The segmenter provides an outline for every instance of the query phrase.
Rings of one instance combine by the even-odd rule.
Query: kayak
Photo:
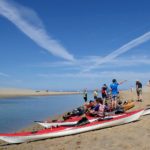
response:
[[[150,108],[146,108],[143,113],[142,116],[149,115],[150,113]]]
[[[40,125],[46,128],[49,128],[53,126],[55,127],[58,126],[66,126],[64,125],[68,126],[71,125],[75,125],[79,122],[78,121],[82,119],[82,117],[80,116],[75,116],[71,117],[68,119],[64,121],[59,121],[59,120],[54,122],[42,121],[33,121]],[[93,122],[97,120],[99,117],[95,117],[89,116],[86,115],[86,118],[90,121],[88,122]],[[104,119],[107,119],[107,117],[109,118],[110,117],[114,117],[114,118],[118,116],[124,115],[125,114],[121,114],[119,115],[114,115],[104,117]]]
[[[129,101],[131,102],[124,103],[123,106],[124,111],[126,111],[134,107],[135,106],[135,102],[133,101]]]
[[[50,138],[64,136],[70,135],[77,134],[84,132],[110,127],[124,124],[132,122],[138,120],[143,113],[145,111],[142,109],[143,110],[138,110],[127,113],[126,113],[123,115],[115,117],[110,118],[112,119],[100,120],[98,119],[90,123],[90,122],[86,124],[78,126],[64,126],[52,127],[48,129],[38,130],[40,131],[28,132],[9,133],[4,133],[0,134],[0,140],[2,140],[9,143],[24,143],[22,142],[37,140]]]
[[[64,121],[60,121],[58,119],[58,121],[56,120],[55,122],[43,121],[35,121],[36,123],[46,128],[49,128],[53,126],[55,127],[57,126],[72,125],[76,125],[78,121],[83,117],[80,116],[75,116],[71,117],[68,119]],[[86,118],[90,121],[88,122],[92,122],[98,119],[100,117],[96,117],[88,116],[86,114]],[[113,114],[109,114],[111,115],[105,117],[107,120],[107,117],[116,117],[124,115],[126,113],[121,113],[123,114],[116,114],[118,115]],[[150,108],[146,108],[148,109],[145,109],[142,115],[142,116],[150,114]]]

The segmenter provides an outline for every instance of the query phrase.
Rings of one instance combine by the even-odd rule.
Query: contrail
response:
[[[10,21],[25,34],[37,44],[49,52],[54,55],[70,61],[74,61],[75,60],[72,54],[71,54],[57,41],[51,38],[47,33],[42,24],[42,22],[35,12],[32,10],[16,3],[10,3],[10,1],[6,0],[0,0],[0,15],[1,15],[6,18]]]
[[[103,58],[99,60],[97,60],[97,62],[92,66],[90,66],[84,70],[84,72],[89,71],[93,69],[97,68],[102,64],[110,62],[117,57],[122,54],[141,44],[142,44],[147,41],[150,40],[150,32],[148,32],[139,37],[133,40],[122,46],[108,55]]]

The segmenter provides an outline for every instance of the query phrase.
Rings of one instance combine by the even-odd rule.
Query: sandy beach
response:
[[[54,91],[43,90],[39,90],[23,89],[7,88],[0,88],[0,98],[6,98],[17,97],[32,96],[42,96],[57,95],[63,95],[76,94],[80,94],[80,92],[70,91],[71,92],[59,91],[61,92],[57,91],[56,92]]]
[[[4,142],[0,142],[0,149],[17,150],[71,150],[79,150],[77,149],[86,150],[99,150],[97,149],[104,150],[149,150],[150,148],[150,115],[145,116],[141,117],[139,121],[119,126],[103,129],[84,133],[75,135],[57,138],[43,140],[30,142],[19,144],[14,144],[10,145]],[[137,110],[135,109],[150,107],[150,88],[148,87],[147,87],[143,89],[143,102],[136,102],[136,106],[130,110]],[[131,99],[136,101],[136,95],[135,91],[130,92],[132,91],[128,90],[130,91],[122,91],[121,94],[122,99],[127,100]],[[31,131],[39,129],[41,129],[41,127],[34,124],[22,130],[23,131]]]

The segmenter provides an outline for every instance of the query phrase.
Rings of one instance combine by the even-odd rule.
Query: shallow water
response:
[[[14,132],[31,124],[36,120],[42,120],[48,118],[48,117],[64,113],[64,112],[69,111],[83,104],[84,100],[83,102],[82,94],[80,95],[69,95],[53,96],[25,97],[4,99],[0,99],[0,133],[5,132]]]

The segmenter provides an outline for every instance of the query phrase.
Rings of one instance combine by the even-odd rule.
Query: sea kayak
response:
[[[150,113],[150,108],[146,108],[143,113],[142,116],[149,115]]]
[[[96,120],[90,123],[90,122],[84,125],[78,126],[71,126],[73,127],[63,126],[54,127],[47,129],[45,129],[34,132],[28,132],[10,133],[4,133],[0,134],[0,140],[2,140],[9,143],[21,143],[23,142],[37,140],[50,138],[64,136],[76,134],[89,131],[94,130],[105,128],[128,123],[138,120],[143,113],[145,111],[142,109],[143,110],[138,110],[127,113],[126,113],[123,115],[115,117],[110,118],[112,119],[104,120]]]
[[[71,117],[68,119],[64,121],[58,121],[60,120],[56,121],[52,122],[54,121],[33,121],[40,125],[46,128],[49,128],[53,126],[53,127],[62,126],[77,125],[75,124],[79,123],[77,122],[83,118],[80,116],[75,116]],[[86,115],[86,118],[90,121],[88,122],[93,122],[97,120],[99,117],[95,117],[89,116]],[[110,117],[114,117],[114,118],[122,115],[126,115],[124,114],[120,114],[118,115],[113,115],[104,117],[104,119],[106,119]]]
[[[77,124],[77,122],[82,118],[78,115],[72,115],[74,116],[70,117],[64,121],[58,121],[60,120],[56,121],[58,120],[52,121],[33,121],[40,125],[46,128],[51,128],[49,127],[54,126],[69,125],[73,125]],[[134,107],[135,105],[136,104],[132,101],[128,101],[130,102],[127,101],[126,103],[123,104],[123,108],[125,112],[126,111]],[[98,118],[99,117],[94,117],[86,116],[90,122],[92,122]],[[122,114],[121,114],[119,115],[124,115]]]
[[[80,116],[75,116],[71,117],[68,119],[64,121],[58,121],[60,120],[56,121],[55,119],[55,122],[51,121],[35,121],[36,123],[44,127],[45,128],[49,128],[53,126],[55,127],[58,126],[62,126],[69,125],[67,126],[72,125],[76,125],[78,121],[83,117]],[[113,115],[115,114],[110,114],[110,115],[105,117],[106,120],[108,118],[106,117],[111,117],[115,118],[116,117],[125,115],[127,113],[121,113],[123,114],[119,114]],[[91,122],[92,122],[98,119],[100,117],[96,117],[86,116],[90,123]],[[147,115],[149,115],[150,113],[150,108],[146,108],[148,109],[145,109],[142,115],[142,116]]]
[[[123,104],[123,108],[125,112],[126,111],[134,107],[135,106],[135,102],[133,101],[127,101],[127,102]]]

